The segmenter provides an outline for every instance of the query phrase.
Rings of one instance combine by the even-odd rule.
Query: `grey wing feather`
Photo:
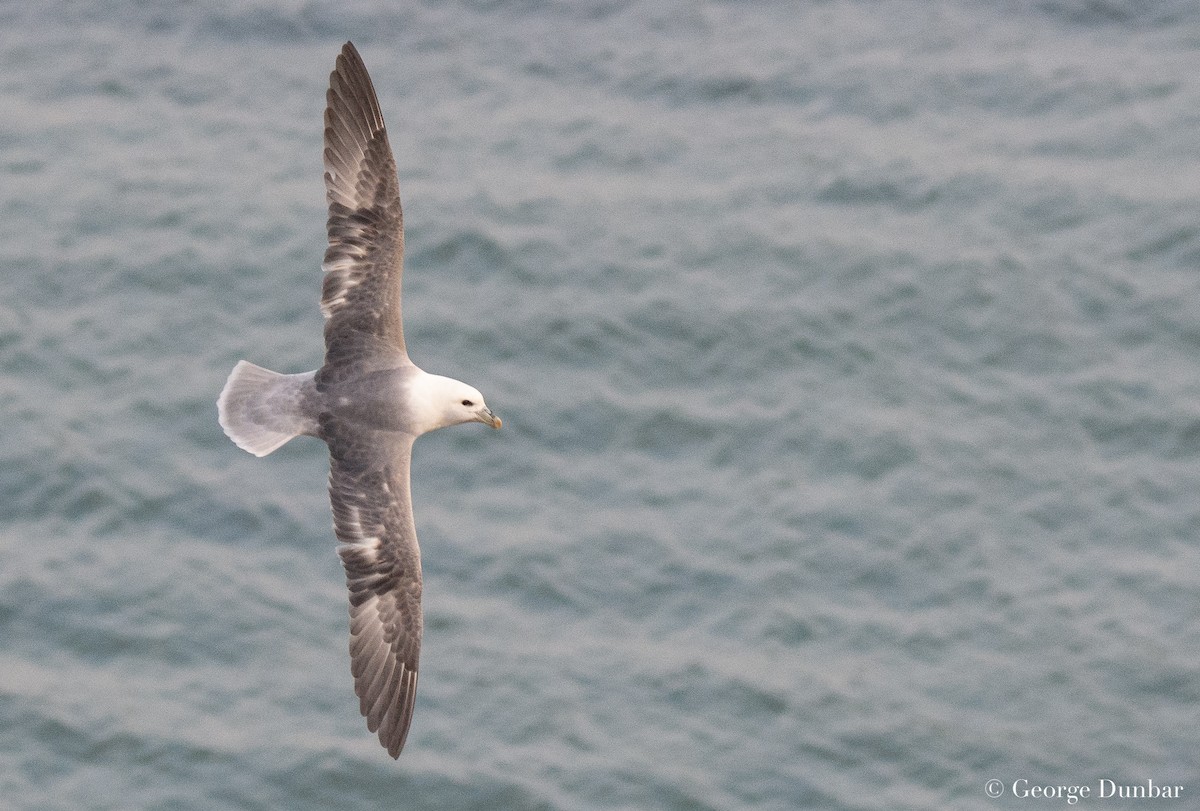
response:
[[[420,554],[412,515],[409,480],[412,438],[402,434],[348,428],[325,416],[320,431],[332,454],[329,488],[339,555],[345,568],[350,600],[351,668],[360,705],[370,731],[375,732],[392,757],[398,757],[404,745],[413,715],[422,631]]]
[[[401,290],[403,259],[403,219],[396,168],[376,94],[361,57],[352,44],[346,42],[330,77],[325,116],[324,147],[325,180],[329,213],[327,224],[328,246],[323,262],[324,278],[321,307],[325,317],[326,365],[355,358],[364,335],[387,343],[405,355],[401,310]]]

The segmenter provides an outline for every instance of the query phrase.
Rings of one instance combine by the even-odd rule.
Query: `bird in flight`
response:
[[[422,630],[422,574],[410,494],[410,459],[414,440],[429,430],[476,421],[500,429],[501,423],[477,389],[455,379],[427,373],[412,363],[406,351],[400,310],[404,236],[396,166],[373,84],[355,46],[345,43],[330,78],[324,122],[324,177],[328,207],[328,247],[324,256],[321,310],[324,316],[325,358],[319,370],[283,375],[242,360],[232,370],[218,400],[219,425],[236,445],[257,456],[265,456],[298,435],[314,436],[326,442],[330,456],[329,490],[334,528],[349,590],[351,671],[363,716],[393,759],[400,755],[412,721]]]

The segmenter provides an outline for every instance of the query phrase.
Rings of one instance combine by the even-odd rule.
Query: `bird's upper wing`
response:
[[[338,56],[327,94],[324,136],[324,174],[329,212],[327,227],[329,244],[323,261],[324,279],[321,308],[325,318],[326,363],[351,361],[360,356],[365,341],[372,349],[382,342],[406,357],[401,314],[401,290],[403,259],[403,221],[396,167],[374,87],[358,51],[348,41]]]
[[[405,434],[350,427],[327,416],[321,420],[320,434],[330,448],[331,462],[329,488],[339,555],[345,568],[350,595],[351,667],[362,714],[393,758],[398,757],[406,739],[414,707],[422,629],[420,556],[412,513],[409,480],[412,437]]]

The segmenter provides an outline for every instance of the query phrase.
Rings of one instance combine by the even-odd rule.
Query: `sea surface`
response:
[[[2,1],[0,15],[0,809],[83,809],[872,810],[1200,808],[1200,6],[1190,0],[683,2],[677,0],[49,3]],[[396,154],[407,221],[406,331],[415,362],[474,384],[505,422],[499,433],[475,424],[429,434],[416,445],[412,487],[424,556],[426,632],[414,726],[399,762],[389,758],[360,718],[349,672],[346,591],[330,525],[325,446],[303,438],[260,460],[238,450],[217,427],[215,398],[239,358],[291,373],[321,364],[322,116],[327,78],[343,41],[354,40],[374,77]],[[1115,786],[1182,786],[1180,799],[1103,798]],[[1076,804],[1053,786],[1088,787]]]

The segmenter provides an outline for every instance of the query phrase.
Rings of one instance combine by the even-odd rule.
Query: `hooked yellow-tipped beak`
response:
[[[500,429],[502,425],[502,420],[491,411],[490,408],[485,407],[481,410],[477,419],[481,422],[489,425],[495,429]]]

